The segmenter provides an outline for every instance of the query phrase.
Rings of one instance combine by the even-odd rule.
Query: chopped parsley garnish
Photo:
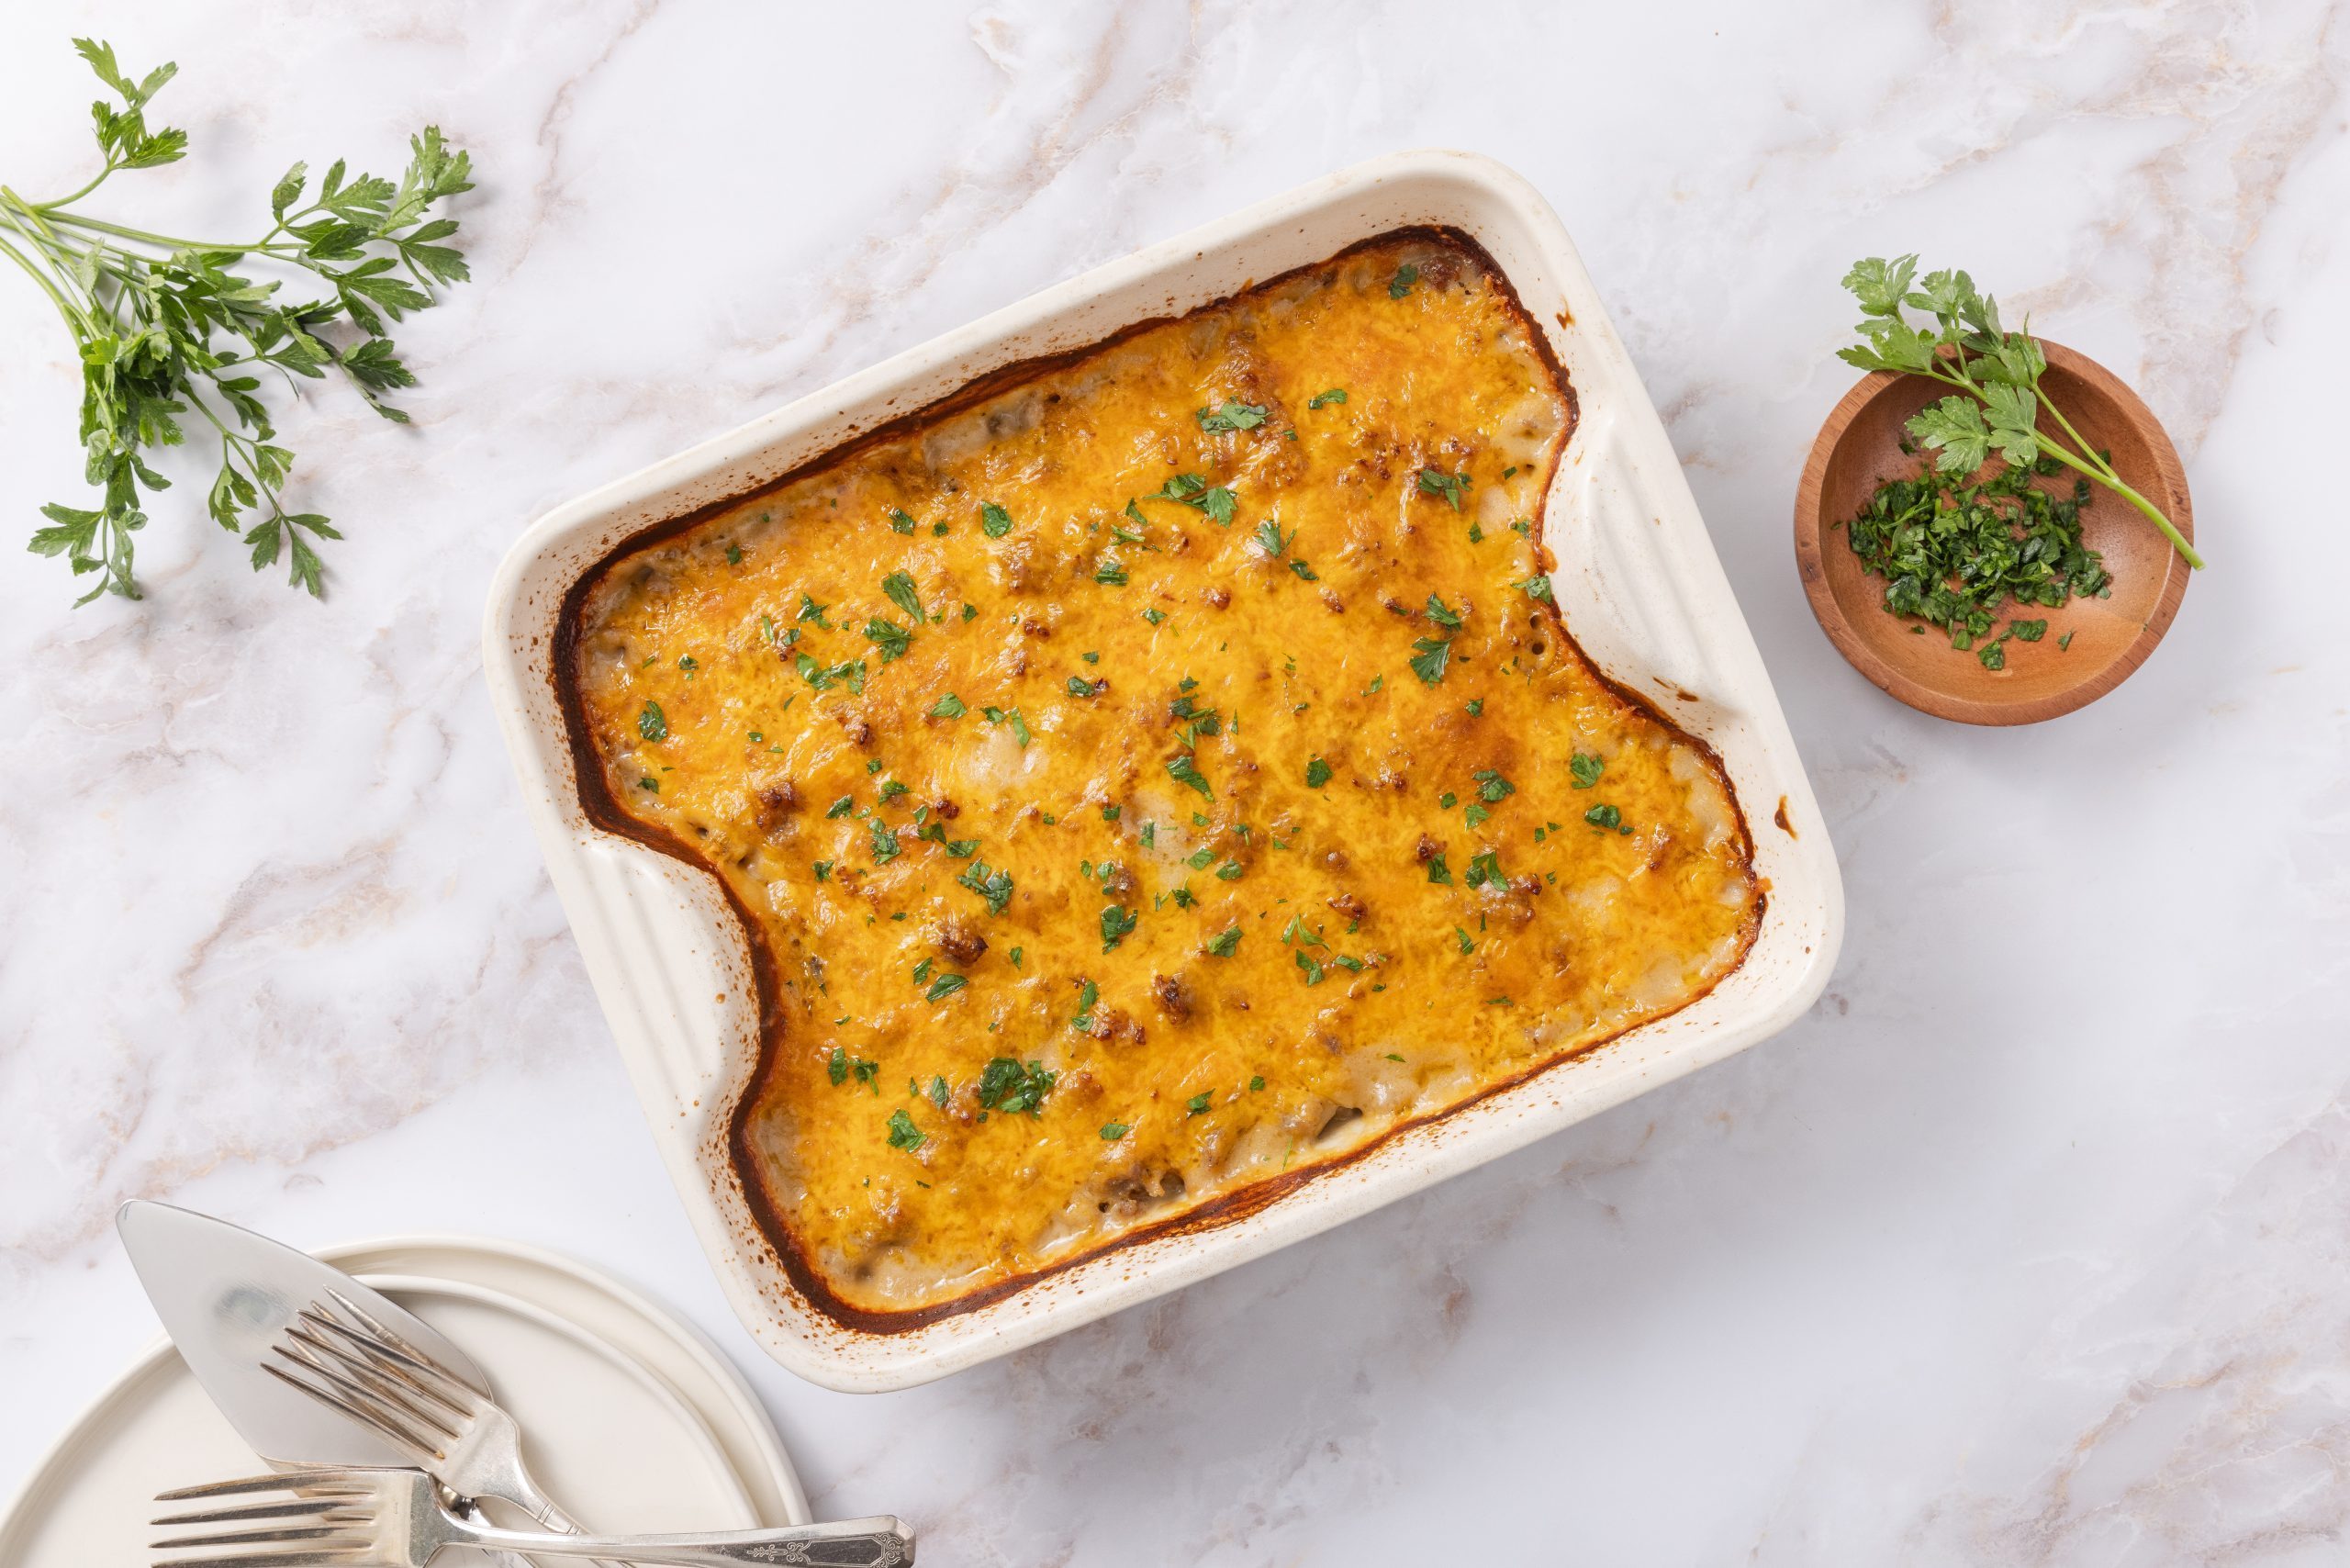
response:
[[[1249,1081],[1248,1089],[1251,1092],[1260,1092],[1265,1088],[1266,1080],[1260,1075],[1253,1075]]]
[[[916,532],[916,520],[901,509],[891,508],[888,513],[889,521],[893,531],[902,535],[911,535]]]
[[[699,662],[691,655],[680,656],[677,663],[678,668],[690,679],[699,668]]]
[[[638,718],[637,725],[640,735],[646,743],[657,743],[666,739],[669,734],[664,711],[657,702],[647,700]]]
[[[1235,924],[1208,942],[1204,949],[1210,955],[1219,957],[1231,957],[1236,951],[1244,932]]]
[[[1039,1115],[1042,1104],[1055,1084],[1058,1076],[1033,1059],[1024,1066],[1012,1058],[990,1058],[982,1071],[978,1092],[981,1107],[1006,1114],[1026,1112],[1033,1117]]]
[[[1473,717],[1482,715],[1484,699],[1479,698],[1471,700],[1464,705],[1464,711],[1469,715]]]
[[[1491,813],[1483,804],[1472,801],[1464,812],[1464,820],[1467,826],[1473,830],[1490,817]]]
[[[896,571],[883,579],[881,586],[887,597],[918,624],[925,619],[916,586],[911,577],[903,571]]]
[[[1102,909],[1099,920],[1103,953],[1109,953],[1121,944],[1137,926],[1138,917],[1136,913],[1123,906],[1112,904]]]
[[[1188,753],[1170,759],[1166,765],[1167,773],[1177,781],[1194,789],[1204,797],[1214,800],[1214,790],[1208,780],[1200,773],[1192,756]]]
[[[1309,409],[1318,409],[1326,406],[1334,404],[1342,405],[1348,401],[1348,393],[1344,388],[1333,387],[1313,397],[1308,403]]]
[[[1425,684],[1432,686],[1442,680],[1449,664],[1450,642],[1421,637],[1414,642],[1415,655],[1409,662],[1413,671]]]
[[[1490,883],[1496,886],[1506,886],[1507,879],[1498,862],[1497,852],[1489,849],[1474,856],[1463,874],[1463,882],[1470,887],[1479,887]]]
[[[1124,564],[1113,556],[1105,555],[1099,560],[1092,577],[1098,583],[1109,586],[1125,586],[1130,579]]]
[[[855,803],[853,796],[845,794],[834,801],[828,808],[825,813],[826,819],[834,819],[849,815],[855,811]]]
[[[1389,282],[1388,290],[1391,298],[1400,300],[1407,296],[1419,278],[1419,270],[1415,263],[1405,263],[1399,267]]]
[[[729,543],[726,548],[726,558],[729,566],[740,566],[744,559],[744,554],[738,544]]]
[[[1214,874],[1217,879],[1229,881],[1240,879],[1245,875],[1245,868],[1236,861],[1227,860],[1216,869]]]
[[[868,824],[872,855],[877,864],[884,864],[897,857],[901,850],[894,829],[876,816]]]
[[[1463,927],[1456,925],[1455,932],[1459,951],[1463,956],[1471,954],[1474,951],[1474,941]]]
[[[1490,802],[1496,802],[1516,792],[1516,787],[1496,769],[1477,770],[1472,776],[1479,783],[1479,793],[1482,799]]]
[[[1439,596],[1432,592],[1428,596],[1425,608],[1428,619],[1447,628],[1458,629],[1463,624],[1461,616],[1446,606]]]
[[[1953,649],[1967,650],[1989,633],[2002,606],[2059,608],[2075,595],[2106,597],[2111,585],[2098,553],[2083,545],[2081,514],[2090,494],[2087,478],[2077,478],[2068,498],[2060,499],[2031,483],[2035,476],[2063,472],[2058,460],[2044,454],[2020,465],[2004,465],[1980,486],[1967,483],[1971,472],[1930,467],[1915,478],[1889,480],[1876,489],[1858,515],[1841,525],[1865,571],[1886,580],[1881,604],[1887,612],[1914,618],[1949,633]],[[2005,657],[1977,654],[1988,667],[1999,667]]]
[[[1440,853],[1429,857],[1427,868],[1427,879],[1430,884],[1444,885],[1452,885],[1453,879],[1444,855]]]
[[[1554,598],[1551,581],[1548,575],[1538,574],[1512,584],[1524,592],[1530,598],[1542,602],[1552,602]]]
[[[1620,810],[1613,804],[1600,804],[1591,808],[1583,813],[1583,820],[1592,826],[1602,829],[1629,832],[1622,825]]]
[[[1114,803],[1107,803],[1101,808],[1102,817],[1104,822],[1113,823],[1118,822],[1122,814],[1122,807]]]
[[[659,784],[657,779],[649,776],[640,777],[638,783],[638,787],[656,794],[659,794]]]
[[[830,606],[813,601],[812,597],[803,592],[802,599],[796,619],[802,622],[811,622],[825,629],[832,629],[823,615]]]
[[[1227,400],[1216,409],[1203,408],[1195,411],[1195,419],[1201,431],[1210,433],[1231,432],[1257,428],[1266,421],[1269,410],[1264,407]]]
[[[1319,756],[1314,756],[1308,762],[1304,775],[1307,787],[1311,789],[1318,789],[1326,784],[1332,776],[1333,771],[1329,764]]]
[[[1186,1103],[1189,1114],[1196,1116],[1204,1113],[1210,1108],[1212,1099],[1212,1092],[1203,1092],[1188,1099]]]
[[[889,1144],[890,1148],[911,1152],[919,1150],[928,1140],[902,1107],[892,1113],[889,1120]]]
[[[795,666],[799,674],[814,689],[820,691],[845,683],[853,693],[862,695],[867,666],[862,660],[845,661],[830,666],[822,665],[807,653],[796,655]]]
[[[963,717],[969,710],[956,694],[950,692],[941,697],[928,711],[929,716],[948,719]]]
[[[1325,971],[1321,964],[1302,948],[1295,950],[1293,955],[1296,965],[1304,973],[1304,984],[1309,987],[1320,984],[1325,978]]]
[[[834,1086],[844,1085],[853,1075],[858,1083],[869,1087],[878,1096],[878,1086],[875,1081],[878,1065],[875,1061],[850,1057],[844,1047],[836,1046],[828,1058],[827,1070],[830,1081]]]
[[[1103,1124],[1099,1130],[1099,1135],[1103,1142],[1115,1142],[1123,1138],[1130,1129],[1129,1125],[1113,1121]]]
[[[893,778],[884,782],[878,791],[878,799],[885,803],[898,795],[910,792],[910,787],[901,781]]]
[[[1003,537],[1013,528],[1013,519],[1007,510],[994,502],[986,502],[981,505],[981,526],[983,533],[990,539]]]
[[[1590,789],[1596,785],[1604,773],[1604,762],[1596,756],[1576,752],[1570,756],[1570,769],[1573,787],[1577,789]]]
[[[976,861],[956,878],[957,884],[985,898],[990,914],[1002,914],[1013,890],[1013,879],[1008,871],[991,869],[985,861]]]
[[[1090,1031],[1092,1026],[1092,1010],[1099,1001],[1099,987],[1089,979],[1080,982],[1079,1000],[1079,1013],[1071,1021],[1073,1026],[1082,1031]]]
[[[1472,483],[1465,472],[1447,475],[1433,467],[1425,467],[1417,471],[1416,483],[1421,495],[1443,498],[1456,512],[1462,510],[1462,498]]]
[[[982,710],[983,716],[991,722],[1009,723],[1016,742],[1024,749],[1035,739],[1019,709],[1004,710],[990,706]]]
[[[820,883],[829,880],[834,865],[832,860],[820,860],[812,863],[812,869],[815,880]]]
[[[1167,618],[1164,612],[1155,608],[1145,609],[1142,613],[1144,618],[1153,625],[1156,626],[1163,622]]]
[[[925,994],[925,1000],[935,1002],[965,988],[968,983],[967,978],[959,974],[950,973],[941,973],[933,980]]]
[[[1066,680],[1065,689],[1070,697],[1089,699],[1098,695],[1107,685],[1106,680],[1089,680],[1081,677],[1072,676]]]
[[[904,655],[910,647],[911,633],[894,622],[877,618],[870,618],[863,629],[863,634],[877,646],[882,662],[886,664]]]
[[[1186,858],[1187,863],[1194,869],[1204,869],[1215,858],[1213,847],[1203,846]]]
[[[950,1096],[949,1089],[942,1075],[934,1075],[928,1091],[928,1096],[934,1104],[943,1109],[947,1105]]]

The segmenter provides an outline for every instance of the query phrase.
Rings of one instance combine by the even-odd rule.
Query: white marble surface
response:
[[[65,39],[102,30],[135,62],[181,62],[165,103],[197,154],[135,183],[140,210],[214,230],[252,226],[264,187],[293,157],[389,162],[427,118],[475,151],[484,180],[464,211],[477,280],[398,335],[425,380],[399,432],[330,392],[287,419],[303,492],[347,529],[323,606],[256,578],[177,504],[146,535],[147,603],[73,611],[54,564],[0,553],[0,711],[14,750],[0,812],[0,1488],[153,1331],[106,1221],[127,1195],[172,1196],[308,1244],[409,1228],[480,1229],[566,1249],[674,1302],[744,1361],[827,1514],[903,1512],[934,1564],[1427,1562],[1439,1540],[1514,1560],[1614,1563],[2338,1563],[2350,1541],[2350,532],[2340,498],[2340,352],[2350,340],[2350,17],[2323,4],[1634,6],[887,5],[67,4],[0,15],[0,177],[23,192],[78,184],[90,87]],[[762,1361],[722,1306],[655,1158],[525,828],[481,685],[476,625],[491,567],[525,521],[554,502],[1091,264],[1373,152],[1430,143],[1486,151],[1523,169],[1565,216],[1666,418],[1812,769],[1848,877],[1852,931],[1828,998],[1785,1036],[1411,1203],[1062,1340],[923,1390],[865,1399],[820,1393]],[[1849,374],[1829,357],[1848,322],[1835,280],[1853,255],[1908,249],[1971,267],[2055,335],[2134,377],[2186,451],[2210,567],[2148,667],[2078,716],[2012,734],[1953,727],[1898,708],[1842,666],[1808,617],[1791,561],[1787,512],[1807,442]],[[76,495],[68,346],[29,287],[0,279],[0,513]]]

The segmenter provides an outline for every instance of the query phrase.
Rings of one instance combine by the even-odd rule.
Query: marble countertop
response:
[[[482,182],[464,209],[476,280],[397,333],[421,380],[401,431],[329,388],[285,419],[301,492],[345,529],[323,605],[256,577],[175,491],[142,540],[149,600],[74,610],[56,564],[0,554],[0,705],[17,749],[0,813],[0,1491],[154,1330],[107,1222],[126,1196],[168,1196],[308,1245],[420,1227],[499,1233],[576,1253],[677,1305],[739,1359],[773,1411],[824,1516],[899,1510],[922,1526],[926,1564],[1426,1562],[1422,1542],[1533,1532],[1526,1560],[1620,1563],[2335,1563],[2350,1533],[2350,550],[2331,436],[2350,322],[2350,21],[2323,4],[1606,6],[883,6],[192,4],[136,14],[71,0],[0,20],[0,178],[27,192],[79,183],[91,86],[65,39],[106,31],[130,62],[180,61],[165,105],[196,154],[139,181],[160,215],[241,230],[294,157],[389,163],[427,119],[475,152]],[[647,1137],[527,829],[480,678],[479,611],[493,566],[526,521],[554,503],[1090,265],[1373,153],[1427,144],[1483,151],[1520,168],[1566,218],[1666,420],[1811,770],[1847,878],[1851,932],[1826,998],[1782,1038],[1326,1237],[942,1384],[861,1399],[807,1387],[763,1359],[721,1302]],[[1960,728],[1899,708],[1843,666],[1809,617],[1791,559],[1790,500],[1810,434],[1844,386],[1845,263],[1904,249],[1971,268],[2040,327],[2134,380],[2186,453],[2210,568],[2147,667],[2083,713],[2015,733]],[[0,283],[0,510],[28,530],[40,501],[78,498],[70,347],[29,286]]]

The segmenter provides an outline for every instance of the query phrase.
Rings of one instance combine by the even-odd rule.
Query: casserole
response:
[[[675,1178],[737,1310],[773,1355],[811,1380],[850,1391],[906,1386],[1026,1344],[1307,1235],[1514,1148],[1766,1036],[1803,1010],[1824,984],[1841,931],[1841,885],[1809,793],[1771,690],[1663,434],[1555,218],[1524,183],[1488,161],[1420,152],[1362,166],[1069,283],[542,518],[509,554],[492,596],[487,637],[490,686],[555,883]],[[636,534],[769,483],[862,433],[924,409],[977,377],[1090,345],[1141,320],[1180,314],[1382,233],[1421,224],[1458,230],[1488,252],[1564,369],[1581,414],[1542,512],[1560,608],[1586,655],[1718,756],[1754,834],[1752,868],[1769,900],[1743,963],[1692,1004],[1427,1123],[1408,1128],[1269,1201],[1088,1259],[979,1307],[882,1334],[819,1311],[779,1265],[729,1156],[729,1123],[761,1059],[761,978],[742,922],[708,872],[595,826],[582,803],[583,750],[566,725],[555,686],[558,621],[583,576]]]

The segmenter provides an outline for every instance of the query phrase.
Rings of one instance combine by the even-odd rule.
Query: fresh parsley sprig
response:
[[[106,42],[77,38],[73,47],[121,104],[97,101],[91,109],[103,166],[82,188],[48,201],[30,201],[0,185],[0,251],[47,294],[74,337],[83,368],[82,437],[88,481],[103,493],[95,510],[49,504],[29,549],[66,559],[73,574],[102,574],[82,604],[106,591],[137,599],[133,537],[148,522],[138,494],[168,487],[141,454],[184,442],[191,415],[219,440],[221,463],[207,495],[208,515],[246,544],[255,571],[290,556],[291,583],[319,595],[323,566],[311,540],[341,537],[324,515],[287,510],[283,498],[295,454],[280,445],[260,392],[264,366],[292,380],[339,371],[385,419],[407,421],[385,395],[415,384],[385,328],[436,302],[436,288],[468,277],[452,218],[429,216],[434,205],[471,189],[469,159],[431,126],[410,140],[411,160],[398,183],[332,165],[312,189],[304,162],[295,163],[271,191],[272,228],[252,242],[219,243],[165,235],[86,215],[77,206],[118,172],[167,164],[185,155],[185,132],[147,126],[149,104],[177,71],[170,62],[134,81]],[[319,297],[286,304],[274,298],[283,279],[256,280],[229,269],[258,263],[302,271],[325,286]]]
[[[2199,569],[2205,562],[2158,506],[2124,482],[2106,456],[2091,447],[2039,385],[2047,360],[2031,334],[2003,330],[1994,297],[1980,293],[1965,271],[1939,270],[1914,281],[1918,257],[1907,254],[1891,261],[1874,257],[1856,262],[1842,281],[1864,313],[1857,329],[1864,342],[1840,351],[1839,357],[1859,368],[1924,375],[1958,389],[1913,416],[1907,427],[1913,439],[1939,452],[1938,467],[1953,473],[1968,473],[1982,465],[1996,448],[2012,467],[2026,468],[2043,454],[2118,494],[2156,525],[2189,566]],[[2039,412],[2044,409],[2066,439],[2057,439],[2038,428]],[[1929,313],[1936,324],[1930,329],[1911,323],[1904,308]]]

